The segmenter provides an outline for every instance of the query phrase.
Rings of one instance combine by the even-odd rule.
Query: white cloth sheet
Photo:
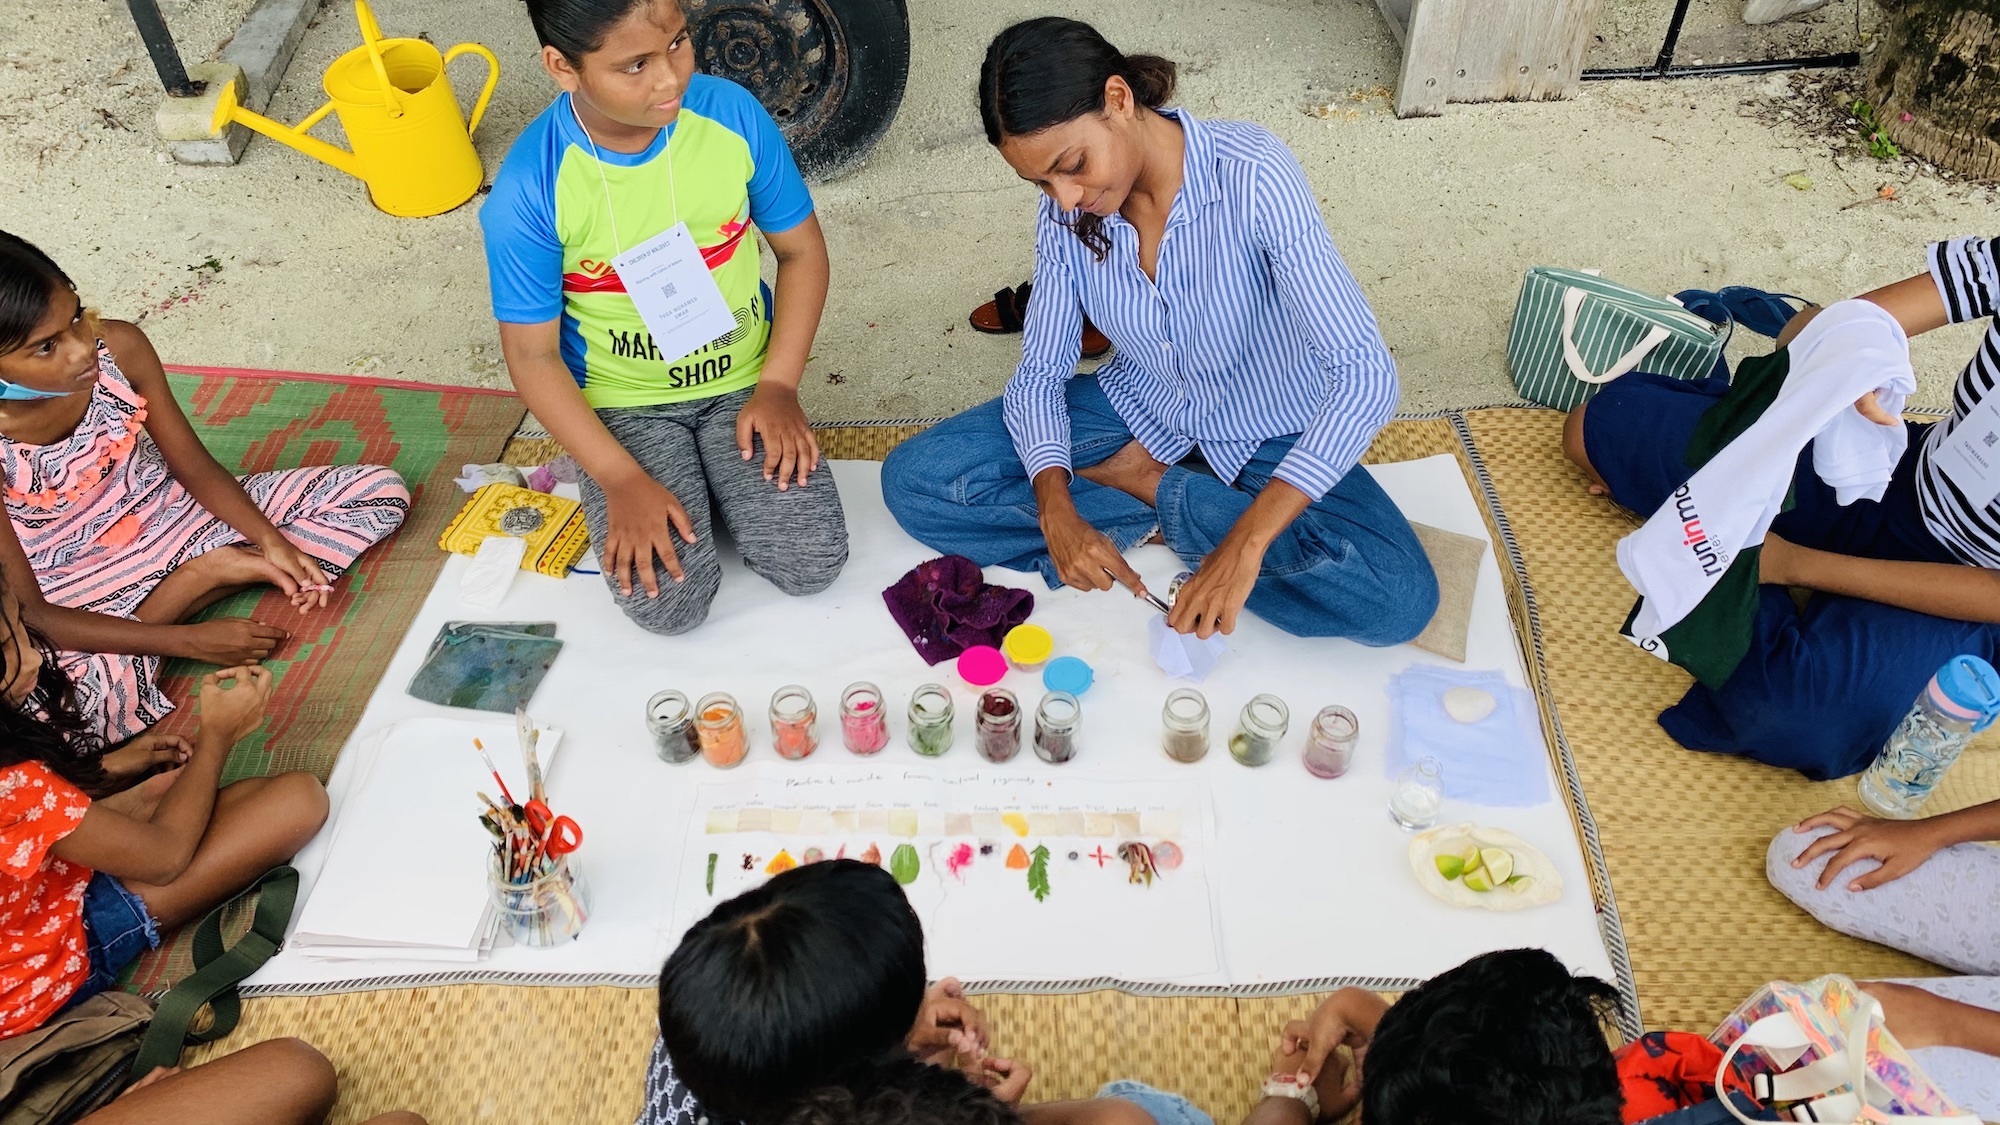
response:
[[[1480,808],[1447,799],[1439,822],[1475,821],[1515,832],[1550,855],[1569,889],[1557,904],[1509,915],[1456,911],[1429,897],[1410,875],[1406,836],[1386,816],[1387,679],[1412,663],[1448,664],[1408,646],[1376,650],[1348,642],[1292,638],[1246,614],[1217,670],[1200,686],[1213,711],[1212,752],[1198,764],[1175,764],[1160,751],[1160,708],[1172,682],[1147,653],[1148,606],[1116,592],[1046,591],[1037,577],[991,568],[988,579],[1035,590],[1035,621],[1053,632],[1057,653],[1079,656],[1096,667],[1074,762],[1050,767],[1026,749],[1006,766],[984,763],[971,744],[972,693],[945,666],[925,667],[884,609],[879,592],[932,553],[897,529],[881,502],[875,462],[833,462],[852,532],[852,561],[831,589],[804,599],[785,598],[725,553],[723,587],[706,624],[683,637],[649,636],[618,614],[599,577],[523,575],[498,609],[469,613],[456,594],[466,558],[451,558],[364,714],[332,777],[333,824],[298,857],[305,906],[363,770],[370,736],[391,724],[426,717],[480,718],[411,699],[403,690],[438,627],[449,619],[556,620],[567,643],[530,708],[540,723],[567,731],[562,756],[547,775],[551,806],[581,823],[594,913],[580,941],[552,950],[501,947],[476,967],[393,960],[322,963],[287,947],[250,981],[252,993],[301,993],[477,980],[553,984],[649,984],[686,923],[675,905],[698,792],[772,773],[811,780],[864,766],[1052,779],[1175,782],[1204,789],[1212,811],[1214,854],[1206,866],[1219,959],[1213,970],[1155,975],[1105,973],[1138,983],[1219,986],[1425,978],[1483,951],[1525,946],[1547,947],[1576,969],[1615,980],[1600,932],[1584,856],[1561,798],[1530,808]],[[655,757],[642,715],[648,696],[665,687],[734,693],[750,720],[750,762],[731,772],[698,761],[673,767]],[[1371,468],[1412,520],[1487,540],[1487,527],[1453,456]],[[1495,555],[1482,564],[1464,667],[1497,670],[1516,687],[1526,682]],[[931,935],[932,974],[1059,986],[1080,976],[1057,944],[1027,964],[1012,956],[989,964],[950,933]],[[774,688],[796,681],[820,700],[822,748],[804,763],[781,762],[771,749],[766,707]],[[1257,692],[1275,692],[1291,706],[1292,728],[1274,762],[1255,770],[1235,763],[1225,747],[1242,705]],[[1342,779],[1318,781],[1299,759],[1310,716],[1327,703],[1346,704],[1361,721],[1356,762]],[[857,760],[838,743],[837,698],[843,685],[865,678],[888,696],[892,743],[873,759]],[[921,759],[906,745],[903,713],[912,689],[931,680],[951,685],[958,703],[957,743],[942,759]],[[1168,549],[1150,545],[1130,556],[1151,587],[1161,589],[1182,564]],[[1031,709],[1042,694],[1038,673],[1012,671],[1003,682]],[[436,814],[473,821],[469,795]]]

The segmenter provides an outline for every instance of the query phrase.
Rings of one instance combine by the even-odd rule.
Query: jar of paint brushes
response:
[[[1077,753],[1076,739],[1081,719],[1080,703],[1076,696],[1064,691],[1052,691],[1045,695],[1037,709],[1034,740],[1036,755],[1049,764],[1062,764],[1072,759]]]
[[[716,692],[703,696],[697,707],[696,731],[703,758],[710,765],[719,768],[731,768],[743,762],[747,752],[747,740],[740,707],[735,698],[727,693]]]
[[[669,689],[655,694],[647,703],[646,722],[658,756],[668,764],[681,764],[689,761],[700,754],[701,748],[695,722],[694,708],[684,693]]]
[[[1017,756],[1021,743],[1021,717],[1019,701],[1010,690],[995,688],[982,693],[978,703],[976,738],[978,751],[988,762],[1003,763]]]
[[[841,725],[843,742],[848,750],[858,755],[873,755],[887,746],[889,736],[881,691],[874,683],[857,682],[844,689],[841,699]]]
[[[1169,758],[1179,762],[1189,763],[1201,760],[1210,749],[1210,710],[1205,698],[1198,690],[1180,687],[1169,694],[1163,707],[1163,750]]]
[[[769,715],[775,748],[781,757],[791,760],[801,760],[811,755],[817,747],[817,708],[810,691],[801,685],[787,685],[775,691],[770,703]]]
[[[1270,761],[1289,727],[1289,710],[1282,700],[1271,694],[1260,694],[1253,697],[1240,712],[1238,729],[1231,737],[1229,745],[1233,757],[1245,766],[1260,766]]]
[[[949,691],[941,684],[932,683],[919,686],[912,695],[908,710],[908,740],[911,748],[921,756],[938,758],[951,748],[954,737],[955,704]]]
[[[517,946],[547,948],[577,939],[589,917],[589,892],[576,855],[544,856],[525,871],[505,871],[506,860],[498,853],[489,861],[489,893],[501,931]]]

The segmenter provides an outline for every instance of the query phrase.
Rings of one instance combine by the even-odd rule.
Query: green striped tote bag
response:
[[[1727,339],[1727,331],[1670,300],[1626,287],[1587,271],[1538,266],[1527,271],[1510,331],[1507,354],[1516,388],[1525,399],[1567,411],[1586,400],[1603,384],[1637,368],[1686,380],[1711,375]]]

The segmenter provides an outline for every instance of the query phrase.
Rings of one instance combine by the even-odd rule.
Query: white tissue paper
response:
[[[1219,663],[1226,650],[1226,642],[1220,633],[1204,640],[1191,634],[1181,634],[1169,628],[1163,616],[1149,619],[1149,649],[1157,665],[1169,675],[1199,682],[1207,677]]]
[[[471,493],[488,484],[503,483],[525,488],[527,479],[519,468],[502,463],[462,464],[462,475],[454,480],[465,493]]]
[[[483,540],[470,565],[461,577],[459,591],[461,601],[468,605],[484,608],[496,608],[506,596],[521,568],[527,546],[526,540],[514,536],[494,535]]]

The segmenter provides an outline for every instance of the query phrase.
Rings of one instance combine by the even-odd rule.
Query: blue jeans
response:
[[[96,871],[87,884],[82,906],[90,973],[59,1011],[65,1011],[96,994],[114,988],[125,969],[147,951],[158,948],[161,940],[155,923],[142,900],[122,885],[116,878]]]
[[[1346,637],[1370,645],[1395,645],[1417,637],[1434,615],[1439,597],[1435,574],[1406,518],[1364,468],[1357,465],[1272,542],[1246,608],[1294,636]],[[1040,572],[1052,589],[1062,585],[1042,532],[1033,489],[1004,424],[998,398],[942,422],[896,447],[882,468],[884,502],[906,532],[936,550],[1015,570]],[[1251,505],[1297,439],[1296,435],[1266,440],[1230,486],[1200,467],[1170,466],[1157,489],[1157,509],[1119,490],[1074,477],[1070,489],[1079,514],[1125,552],[1158,528],[1165,543],[1190,567],[1198,566]],[[1134,438],[1093,377],[1076,377],[1066,385],[1073,465],[1080,470],[1104,462]]]
[[[1933,674],[1952,656],[1965,653],[2000,661],[2000,626],[1946,619],[1859,598],[1815,592],[1801,610],[1782,586],[1762,585],[1750,651],[1728,681],[1716,690],[1696,682],[1680,702],[1661,714],[1658,722],[1678,743],[1690,749],[1737,754],[1825,781],[1865,770]],[[1588,404],[1582,428],[1586,455],[1619,504],[1647,516],[1693,474],[1683,456],[1699,420],[1725,393],[1729,384],[1720,377],[1681,382],[1656,374],[1633,373],[1606,385]],[[1801,454],[1793,476],[1794,507],[1776,517],[1771,531],[1799,546],[1868,559],[1958,563],[1924,526],[1914,486],[1918,454],[1930,424],[1908,424],[1908,447],[1882,499],[1843,505],[1812,469],[1810,443]]]
[[[1157,1125],[1214,1125],[1212,1118],[1185,1098],[1132,1080],[1117,1080],[1104,1085],[1097,1094],[1097,1098],[1117,1098],[1131,1102],[1151,1116]]]

